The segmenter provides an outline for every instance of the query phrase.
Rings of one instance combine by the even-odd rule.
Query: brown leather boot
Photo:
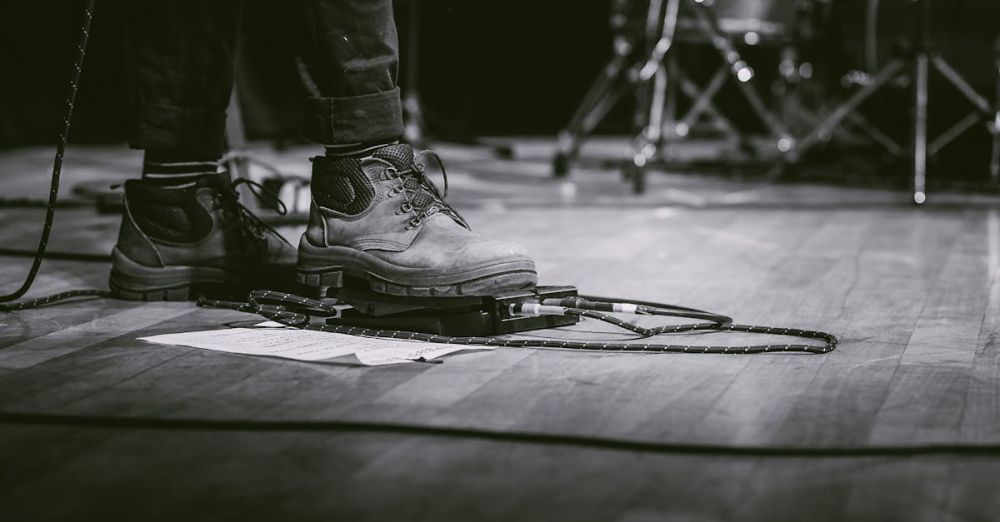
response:
[[[188,300],[204,294],[245,298],[248,290],[259,288],[287,288],[294,278],[295,250],[287,241],[257,218],[237,201],[237,193],[227,174],[206,175],[194,182],[178,185],[168,181],[147,179],[126,181],[124,191],[125,206],[118,239],[112,253],[110,288],[116,297],[133,300]]]
[[[365,158],[313,158],[312,192],[313,196],[309,226],[300,241],[297,282],[322,288],[343,286],[344,275],[366,279],[374,291],[391,294],[420,296],[486,294],[533,287],[536,283],[535,265],[520,245],[487,239],[471,231],[463,218],[447,204],[424,172],[423,164],[415,163],[412,149],[407,144],[384,146]]]

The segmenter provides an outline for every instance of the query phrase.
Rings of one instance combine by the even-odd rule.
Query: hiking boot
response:
[[[426,177],[423,164],[416,161],[409,145],[399,144],[381,147],[365,158],[313,157],[312,196],[309,224],[300,241],[296,281],[320,289],[322,297],[328,288],[342,288],[345,276],[367,280],[372,290],[386,294],[418,296],[487,294],[535,287],[537,278],[534,264],[521,246],[512,243],[490,240],[470,231],[468,224],[444,199],[432,182]]]
[[[295,248],[237,201],[236,185],[246,180],[230,181],[227,173],[203,176],[196,181],[183,184],[153,179],[129,180],[124,185],[124,208],[118,240],[113,250],[110,287],[115,297],[132,300],[167,301],[194,299],[201,295],[245,298],[249,289],[287,287],[294,279]]]

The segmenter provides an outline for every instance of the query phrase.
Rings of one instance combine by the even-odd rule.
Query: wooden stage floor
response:
[[[674,174],[653,176],[648,195],[633,197],[615,173],[585,166],[567,183],[548,179],[544,146],[526,147],[519,162],[499,161],[472,149],[446,148],[455,200],[478,232],[523,243],[535,257],[544,283],[575,285],[589,293],[672,302],[731,314],[740,322],[822,329],[842,337],[839,349],[826,355],[643,355],[512,349],[451,355],[442,363],[374,367],[301,363],[146,344],[136,337],[211,327],[250,316],[180,303],[135,303],[101,300],[0,315],[0,411],[222,419],[386,421],[432,426],[607,437],[641,442],[722,444],[792,448],[942,444],[1000,444],[1000,203],[992,198],[933,194],[927,208],[911,209],[902,193],[823,186],[781,185]],[[604,520],[624,522],[746,520],[995,520],[1000,510],[1000,460],[997,453],[826,457],[702,454],[405,433],[176,430],[0,423],[0,520]],[[107,254],[114,240],[118,218],[70,207],[58,215],[52,249]],[[73,148],[68,155],[64,194],[77,182],[122,179],[137,168],[138,157],[122,147]],[[49,149],[30,149],[0,153],[6,197],[44,196]],[[47,261],[33,296],[71,287],[105,287],[108,267],[101,263]],[[0,235],[6,247],[33,248],[43,210],[0,208]],[[6,257],[0,265],[0,283],[9,290],[23,278],[29,259]],[[291,169],[305,169],[305,150],[265,156]]]

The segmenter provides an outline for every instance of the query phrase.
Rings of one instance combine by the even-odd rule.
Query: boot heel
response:
[[[344,285],[344,273],[342,267],[336,267],[317,272],[311,272],[296,271],[295,277],[295,281],[300,284],[310,287],[314,287],[318,289],[321,297],[325,297],[329,288],[342,288]]]
[[[113,276],[109,283],[112,298],[134,301],[187,301],[196,297],[193,286],[183,286],[171,288],[155,289],[140,289],[126,288],[116,283]]]

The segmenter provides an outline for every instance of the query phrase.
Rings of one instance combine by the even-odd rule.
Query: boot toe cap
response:
[[[522,245],[510,242],[493,240],[488,240],[481,243],[471,245],[466,251],[465,259],[471,263],[485,263],[492,262],[521,261],[532,262],[526,250]]]

